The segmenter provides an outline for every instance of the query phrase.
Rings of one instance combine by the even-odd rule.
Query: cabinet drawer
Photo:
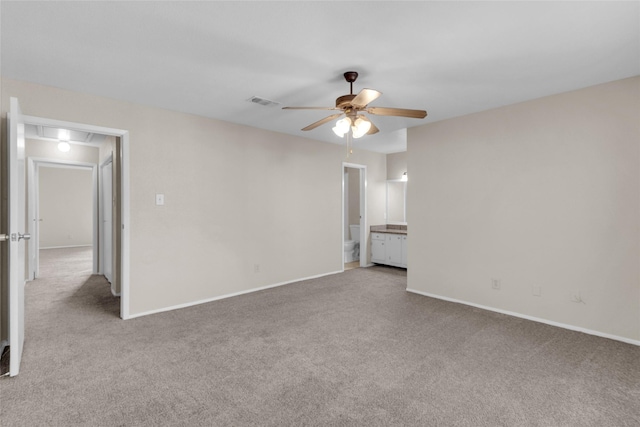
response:
[[[383,233],[371,233],[371,239],[374,240],[385,240],[385,234]]]

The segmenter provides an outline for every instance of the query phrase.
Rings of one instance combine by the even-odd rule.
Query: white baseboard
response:
[[[84,247],[92,247],[92,244],[87,244],[89,245],[78,245],[60,246],[40,247],[40,250],[55,249],[73,248]]]
[[[558,327],[587,334],[601,337],[623,342],[634,345],[640,346],[640,341],[584,328],[572,325],[566,324],[532,316],[495,308],[465,301],[424,292],[413,289],[407,288],[406,291],[424,296],[447,301],[466,305],[490,311],[508,315]]]
[[[336,271],[332,272],[317,275],[274,284],[233,293],[201,300],[162,308],[134,314],[127,316],[125,320],[141,317],[153,314],[185,308],[219,300],[269,289],[298,282],[314,279],[330,275],[342,273],[344,271]]]
[[[111,292],[114,297],[120,297],[121,295],[120,293],[116,293],[114,288],[112,284],[111,283],[110,290]]]

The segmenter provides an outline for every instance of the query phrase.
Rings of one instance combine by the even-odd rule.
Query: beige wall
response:
[[[387,179],[400,179],[407,170],[407,151],[404,152],[394,153],[386,155],[387,167]]]
[[[353,240],[354,236],[350,236],[350,229],[348,225],[359,224],[360,220],[360,170],[355,168],[346,168],[349,174],[348,187],[348,192],[349,216],[345,225],[345,240]]]
[[[392,182],[387,182],[387,213],[386,222],[389,224],[406,224],[405,215],[405,194],[407,182]],[[402,178],[405,172],[408,172],[407,163],[407,151],[397,153],[387,154],[386,158],[387,164],[387,180],[397,180]]]
[[[409,129],[408,135],[408,166],[410,173],[408,220],[410,225],[408,287],[423,292],[534,317],[632,340],[640,340],[640,76]],[[491,288],[492,279],[500,279],[502,288],[499,292]],[[542,296],[532,296],[534,286],[541,286]],[[573,302],[578,291],[583,302]]]
[[[51,167],[39,167],[39,206],[40,232],[39,236],[40,248],[44,249],[55,247],[82,246],[91,245],[93,241],[93,171],[86,169]]]
[[[130,310],[132,315],[307,277],[339,271],[343,266],[342,217],[342,162],[346,160],[342,146],[257,129],[192,115],[185,114],[13,80],[2,79],[2,116],[6,117],[10,96],[18,97],[24,114],[128,130],[130,134],[130,227],[131,275]],[[367,165],[368,175],[368,207],[369,223],[383,223],[386,168],[385,155],[361,151],[351,156],[348,162]],[[155,193],[165,193],[165,206],[155,206]],[[260,271],[254,272],[256,263]]]
[[[406,224],[405,217],[405,195],[407,182],[389,181],[387,184],[387,215],[386,220],[387,224]]]

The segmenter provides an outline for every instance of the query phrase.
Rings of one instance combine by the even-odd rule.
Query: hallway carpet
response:
[[[406,272],[398,269],[379,267],[354,269],[338,274],[174,311],[123,321],[118,318],[119,304],[103,277],[90,275],[90,258],[84,260],[80,250],[71,250],[68,259],[62,250],[43,255],[43,278],[27,284],[27,337],[20,376],[0,379],[0,425],[7,426],[302,426],[389,426],[640,426],[640,348],[635,346],[405,292]]]

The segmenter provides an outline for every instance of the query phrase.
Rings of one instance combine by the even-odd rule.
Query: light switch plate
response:
[[[157,193],[155,197],[157,207],[158,206],[164,205],[164,194]]]

